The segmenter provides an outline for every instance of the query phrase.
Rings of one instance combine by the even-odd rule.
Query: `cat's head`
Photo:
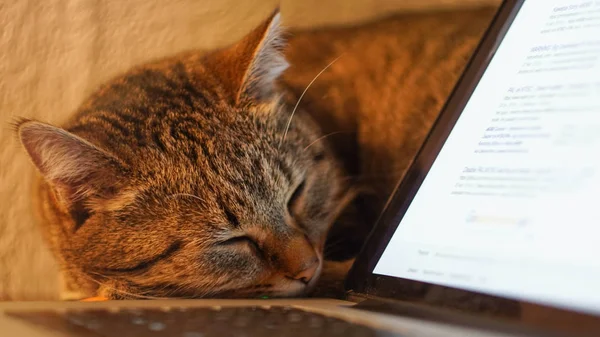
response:
[[[96,294],[112,298],[135,297],[202,297],[211,296],[242,297],[263,295],[292,296],[305,294],[317,280],[322,266],[324,245],[329,227],[349,199],[351,192],[344,182],[342,170],[325,143],[321,141],[318,129],[305,113],[292,116],[293,106],[284,105],[275,81],[288,66],[281,53],[279,18],[277,13],[235,45],[203,56],[193,56],[182,62],[170,61],[140,68],[104,86],[82,107],[82,112],[63,129],[36,121],[24,120],[16,125],[20,140],[42,177],[49,192],[45,211],[52,213],[51,241],[68,271],[81,280],[92,280]]]

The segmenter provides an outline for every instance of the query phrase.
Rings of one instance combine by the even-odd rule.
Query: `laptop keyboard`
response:
[[[400,336],[389,332],[375,329],[336,318],[289,307],[255,307],[172,308],[168,309],[82,309],[66,311],[14,312],[8,314],[13,317],[74,337],[144,337],[148,336],[159,337],[165,336],[174,337],[196,337],[229,336],[236,337],[267,336],[271,337],[280,336],[342,336],[351,337],[384,336]]]

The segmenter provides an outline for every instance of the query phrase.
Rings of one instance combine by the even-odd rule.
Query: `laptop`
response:
[[[600,187],[600,0],[508,0],[503,3],[410,169],[399,183],[346,279],[346,296],[340,299],[182,300],[83,302],[6,302],[0,304],[0,336],[38,337],[48,336],[396,336],[600,336],[600,215],[597,197]]]

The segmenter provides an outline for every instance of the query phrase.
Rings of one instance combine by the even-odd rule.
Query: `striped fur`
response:
[[[87,100],[69,122],[59,128],[36,121],[24,120],[16,125],[20,139],[40,174],[36,196],[43,231],[63,269],[65,293],[72,297],[105,296],[111,298],[290,296],[306,294],[315,287],[326,256],[343,260],[355,253],[394,182],[402,175],[491,16],[491,10],[404,16],[361,27],[298,34],[291,38],[286,61],[279,52],[283,49],[277,13],[234,46],[209,53],[191,52],[138,67],[102,86]],[[315,75],[341,53],[345,54],[315,80]],[[302,93],[306,94],[298,108],[294,109]],[[328,235],[331,249],[324,250]],[[354,198],[356,190],[366,192]]]

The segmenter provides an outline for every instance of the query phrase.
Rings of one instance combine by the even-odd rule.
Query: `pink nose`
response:
[[[289,275],[286,277],[303,282],[305,284],[307,284],[312,280],[316,273],[318,268],[319,263],[317,258],[315,257],[314,259],[308,262],[304,269],[300,271],[294,275]]]
[[[302,233],[289,239],[284,245],[280,245],[279,258],[279,266],[282,273],[286,278],[303,282],[303,283],[308,284],[316,275],[319,265],[319,260],[315,250],[307,238]]]

